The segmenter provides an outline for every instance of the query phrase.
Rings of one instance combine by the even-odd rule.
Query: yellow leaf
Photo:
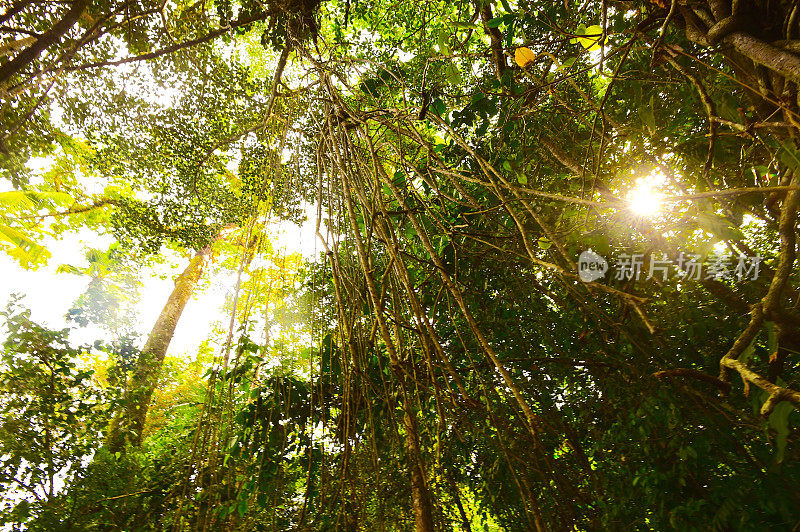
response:
[[[578,40],[583,47],[590,51],[593,51],[600,48],[601,40],[603,33],[602,27],[598,25],[594,25],[585,29],[583,33],[584,37],[578,37]]]
[[[533,62],[537,58],[533,51],[526,47],[521,47],[516,49],[515,54],[515,61],[520,67],[525,68],[529,63]]]

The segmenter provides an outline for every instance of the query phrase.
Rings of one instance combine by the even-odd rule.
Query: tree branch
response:
[[[659,371],[652,374],[652,376],[660,380],[669,377],[687,377],[703,381],[716,387],[726,394],[730,392],[731,384],[718,378],[698,370],[687,368],[677,368],[675,369]]]
[[[102,61],[73,66],[66,67],[65,70],[70,71],[81,70],[106,66],[116,66],[133,62],[143,61],[152,59],[176,52],[176,51],[187,48],[210,41],[232,29],[248,25],[254,22],[261,21],[266,19],[274,13],[270,10],[241,20],[233,21],[227,26],[221,27],[202,36],[185,42],[174,44],[165,48],[155,51],[114,61]]]
[[[36,59],[37,56],[48,47],[60,40],[63,35],[68,31],[81,15],[88,5],[89,0],[75,0],[69,10],[62,19],[55,24],[29,47],[18,54],[9,62],[0,65],[0,86],[3,86],[13,75]]]

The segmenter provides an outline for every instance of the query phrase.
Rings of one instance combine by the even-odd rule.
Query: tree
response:
[[[91,382],[92,371],[76,366],[76,357],[93,349],[89,346],[75,348],[69,345],[66,330],[56,331],[49,330],[31,321],[29,311],[12,302],[3,313],[7,332],[3,345],[0,405],[4,417],[0,429],[0,446],[3,458],[0,464],[0,483],[3,487],[2,512],[0,518],[5,525],[23,523],[45,512],[65,512],[66,508],[59,499],[60,487],[78,477],[84,465],[82,461],[89,458],[96,448],[96,442],[108,418],[105,406],[112,396]]]
[[[138,442],[158,369],[181,298],[164,310],[133,378],[127,412],[120,412],[112,443],[119,447],[129,427],[135,445],[122,460],[134,470],[112,495],[95,486],[72,499],[93,500],[80,523],[97,523],[120,509],[115,525],[184,529],[430,530],[435,529],[574,530],[641,529],[676,530],[793,528],[798,522],[797,359],[800,343],[795,262],[798,200],[798,21],[791,3],[704,2],[463,3],[309,2],[215,2],[216,13],[178,2],[160,23],[156,12],[142,16],[140,29],[154,36],[153,44],[79,48],[52,92],[69,124],[81,124],[93,171],[111,178],[114,234],[128,248],[157,254],[163,245],[202,250],[227,223],[240,227],[240,249],[227,264],[237,278],[227,329],[215,332],[218,348],[207,369],[203,399]],[[279,281],[256,266],[271,253],[262,230],[274,216],[293,217],[303,203],[316,205],[323,255]],[[49,69],[47,61],[24,61],[27,42],[14,47],[16,84]],[[181,89],[168,106],[154,98],[158,83]],[[607,275],[588,279],[580,265],[590,259]],[[62,5],[41,26],[52,29],[68,10]],[[42,108],[29,117],[46,130],[50,121]],[[35,236],[37,227],[10,220],[6,224]],[[27,145],[44,146],[47,135],[33,132]],[[99,468],[92,486],[113,476]],[[178,440],[184,456],[166,456]]]
[[[201,278],[204,263],[210,250],[208,246],[194,256],[187,267],[175,280],[175,287],[154,325],[137,361],[132,374],[125,388],[123,399],[123,409],[115,416],[108,430],[107,443],[110,452],[115,453],[124,451],[128,442],[136,447],[140,444],[149,406],[154,392],[157,387],[163,361],[181,315],[192,294],[195,286]]]

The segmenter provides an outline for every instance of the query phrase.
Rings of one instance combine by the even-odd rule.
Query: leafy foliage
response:
[[[31,423],[7,426],[29,444],[9,448],[8,479],[54,486],[55,471],[67,471],[65,490],[31,491],[27,502],[7,507],[5,520],[47,529],[60,520],[79,528],[278,530],[745,530],[790,529],[800,522],[797,367],[800,342],[796,240],[799,193],[797,16],[788,2],[443,2],[317,1],[128,3],[75,1],[55,5],[20,2],[8,11],[8,59],[1,59],[4,162],[13,190],[1,193],[0,242],[26,268],[45,261],[44,239],[84,226],[115,234],[113,253],[98,254],[87,272],[93,283],[75,309],[78,321],[118,322],[111,255],[129,252],[134,267],[168,247],[205,253],[236,281],[223,328],[210,332],[194,362],[161,358],[144,369],[159,376],[142,443],[111,454],[99,434],[109,413],[69,410],[83,427],[60,422],[61,404],[118,393],[141,368],[123,359],[116,364],[110,389],[89,391],[88,375],[77,371],[64,334],[43,330],[10,310],[5,376],[13,413],[30,410]],[[278,253],[268,230],[273,220],[299,220],[314,205],[324,254],[302,261]],[[577,257],[588,248],[608,259],[639,254],[642,275],[612,275],[586,283],[578,276]],[[761,258],[756,276],[690,275],[686,259],[711,262],[723,252]],[[40,57],[28,58],[24,29],[49,36],[60,20],[67,26]],[[54,161],[38,182],[24,163],[42,154]],[[44,426],[61,435],[61,447],[43,447],[36,439]],[[634,200],[646,184],[645,197],[661,209],[642,216]],[[658,257],[666,257],[670,275],[653,275]]]
[[[63,486],[75,480],[92,455],[108,421],[109,403],[113,395],[92,382],[92,371],[77,366],[77,359],[88,347],[76,349],[68,345],[67,330],[50,331],[30,321],[30,312],[12,302],[2,314],[5,319],[6,337],[3,343],[0,404],[3,422],[0,428],[0,454],[3,458],[0,468],[0,481],[3,491],[2,523],[25,523],[29,518],[57,509],[65,511],[56,499]]]

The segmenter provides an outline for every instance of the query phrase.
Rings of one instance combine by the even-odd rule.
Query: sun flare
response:
[[[658,174],[653,174],[638,179],[636,186],[628,195],[628,201],[630,209],[639,216],[650,217],[657,215],[662,210],[664,194],[659,191],[659,187],[663,184],[663,176]]]

